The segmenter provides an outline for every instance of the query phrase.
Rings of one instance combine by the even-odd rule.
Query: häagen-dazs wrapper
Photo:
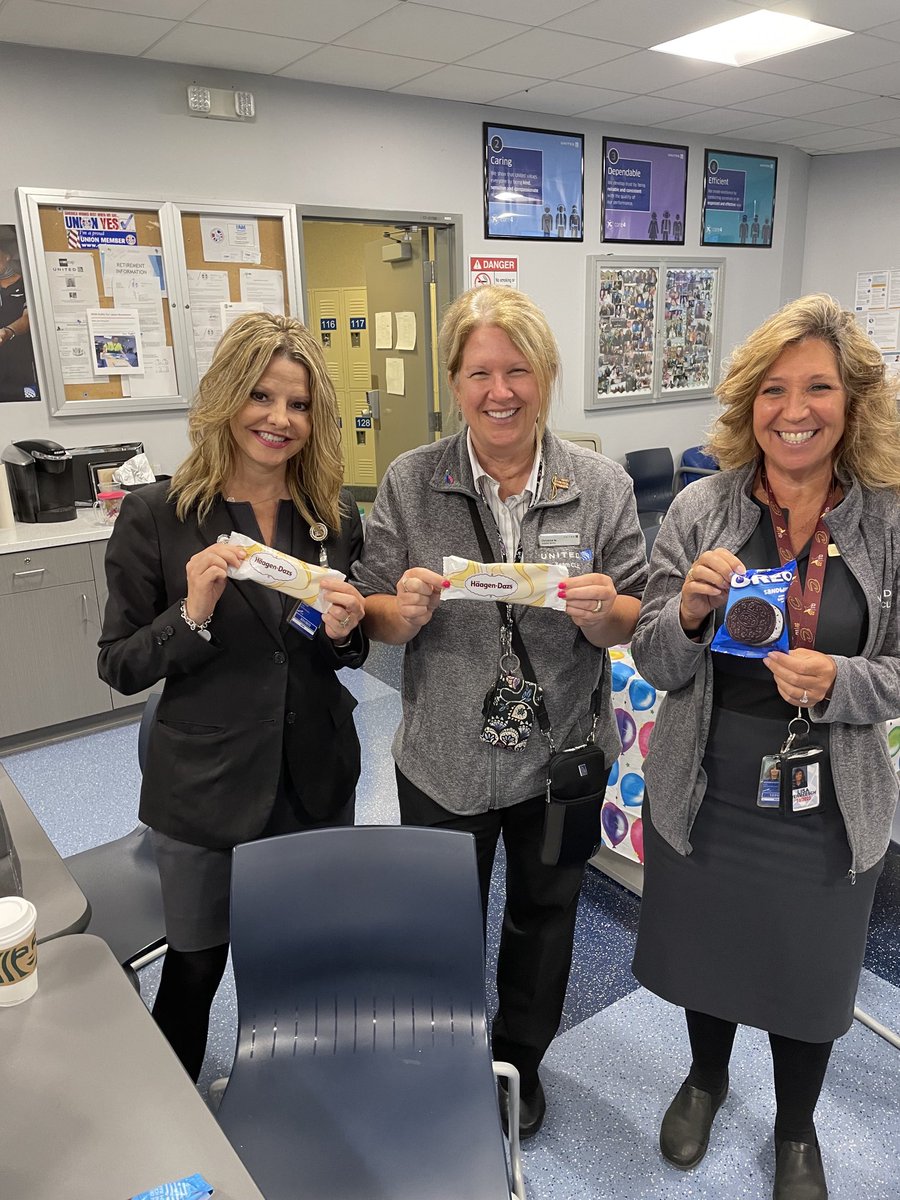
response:
[[[522,604],[565,611],[566,601],[558,596],[558,585],[570,575],[565,565],[552,563],[481,563],[455,556],[444,556],[443,561],[443,574],[451,585],[442,592],[441,600],[470,599]]]
[[[299,600],[304,600],[319,611],[326,612],[329,605],[320,600],[319,589],[322,580],[327,577],[343,580],[346,576],[339,571],[310,564],[260,543],[240,533],[232,532],[227,538],[223,536],[220,540],[231,545],[243,547],[248,555],[240,566],[227,568],[228,577],[236,581],[251,581],[287,594]]]

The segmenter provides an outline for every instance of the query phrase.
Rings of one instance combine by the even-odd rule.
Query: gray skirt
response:
[[[704,758],[709,784],[691,833],[692,854],[680,856],[652,827],[652,795],[644,807],[645,876],[633,974],[648,989],[679,1006],[802,1041],[826,1043],[850,1028],[875,889],[884,861],[850,881],[851,852],[834,792],[827,751],[828,727],[813,725],[809,737],[826,751],[820,771],[821,803],[816,812],[785,819],[776,811],[756,806],[761,757],[777,751],[785,734],[784,722],[716,708]]]

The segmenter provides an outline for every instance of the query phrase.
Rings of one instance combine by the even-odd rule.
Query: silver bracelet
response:
[[[180,613],[181,617],[192,631],[200,633],[205,633],[213,618],[213,614],[210,614],[202,623],[198,623],[192,620],[188,615],[186,609],[186,597],[180,601]]]

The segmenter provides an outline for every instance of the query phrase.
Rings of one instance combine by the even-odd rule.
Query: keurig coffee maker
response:
[[[12,443],[2,452],[2,461],[5,465],[16,521],[46,523],[76,519],[71,456],[63,447],[53,441],[41,439],[30,439]]]

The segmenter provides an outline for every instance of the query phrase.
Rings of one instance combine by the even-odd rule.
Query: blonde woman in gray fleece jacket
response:
[[[833,1044],[850,1026],[875,887],[889,840],[899,787],[888,753],[884,722],[900,713],[900,634],[895,600],[900,572],[900,427],[894,386],[886,380],[882,356],[847,312],[828,296],[808,296],[786,305],[737,348],[718,393],[722,408],[709,444],[723,470],[678,494],[657,537],[633,650],[639,670],[666,693],[645,763],[645,881],[634,971],[641,984],[686,1010],[692,1061],[690,1071],[663,1118],[659,1141],[664,1158],[682,1170],[695,1166],[706,1153],[712,1122],[727,1093],[729,1056],[738,1023],[769,1032],[776,1088],[774,1200],[826,1200],[827,1188],[813,1117]],[[710,651],[734,572],[777,567],[795,557],[799,565],[786,608],[790,649],[750,659]],[[818,787],[800,803],[787,788],[773,805],[769,772],[799,709],[809,723],[808,743],[819,750]]]
[[[482,524],[494,561],[566,562],[565,611],[510,605],[543,695],[557,748],[582,744],[591,727],[591,698],[600,678],[607,647],[631,638],[646,577],[646,557],[630,480],[618,463],[561,440],[546,429],[551,394],[558,372],[558,349],[544,314],[527,296],[511,288],[485,287],[465,293],[451,305],[441,325],[440,348],[465,425],[461,433],[402,455],[391,465],[382,482],[367,527],[363,559],[356,565],[355,582],[366,599],[366,628],[375,639],[404,646],[403,720],[393,744],[402,822],[463,830],[474,834],[484,914],[498,838],[506,850],[506,900],[497,974],[499,1009],[491,1028],[494,1057],[512,1062],[522,1075],[521,1137],[538,1133],[546,1104],[537,1068],[559,1025],[571,961],[576,912],[585,864],[549,866],[539,861],[549,747],[536,725],[520,751],[482,740],[483,704],[500,671],[501,619],[495,604],[462,600],[442,604],[442,557],[451,554],[483,562],[474,522]],[[598,711],[597,740],[611,763],[620,752],[607,671]],[[500,1091],[501,1117],[506,1118],[507,1095]]]

